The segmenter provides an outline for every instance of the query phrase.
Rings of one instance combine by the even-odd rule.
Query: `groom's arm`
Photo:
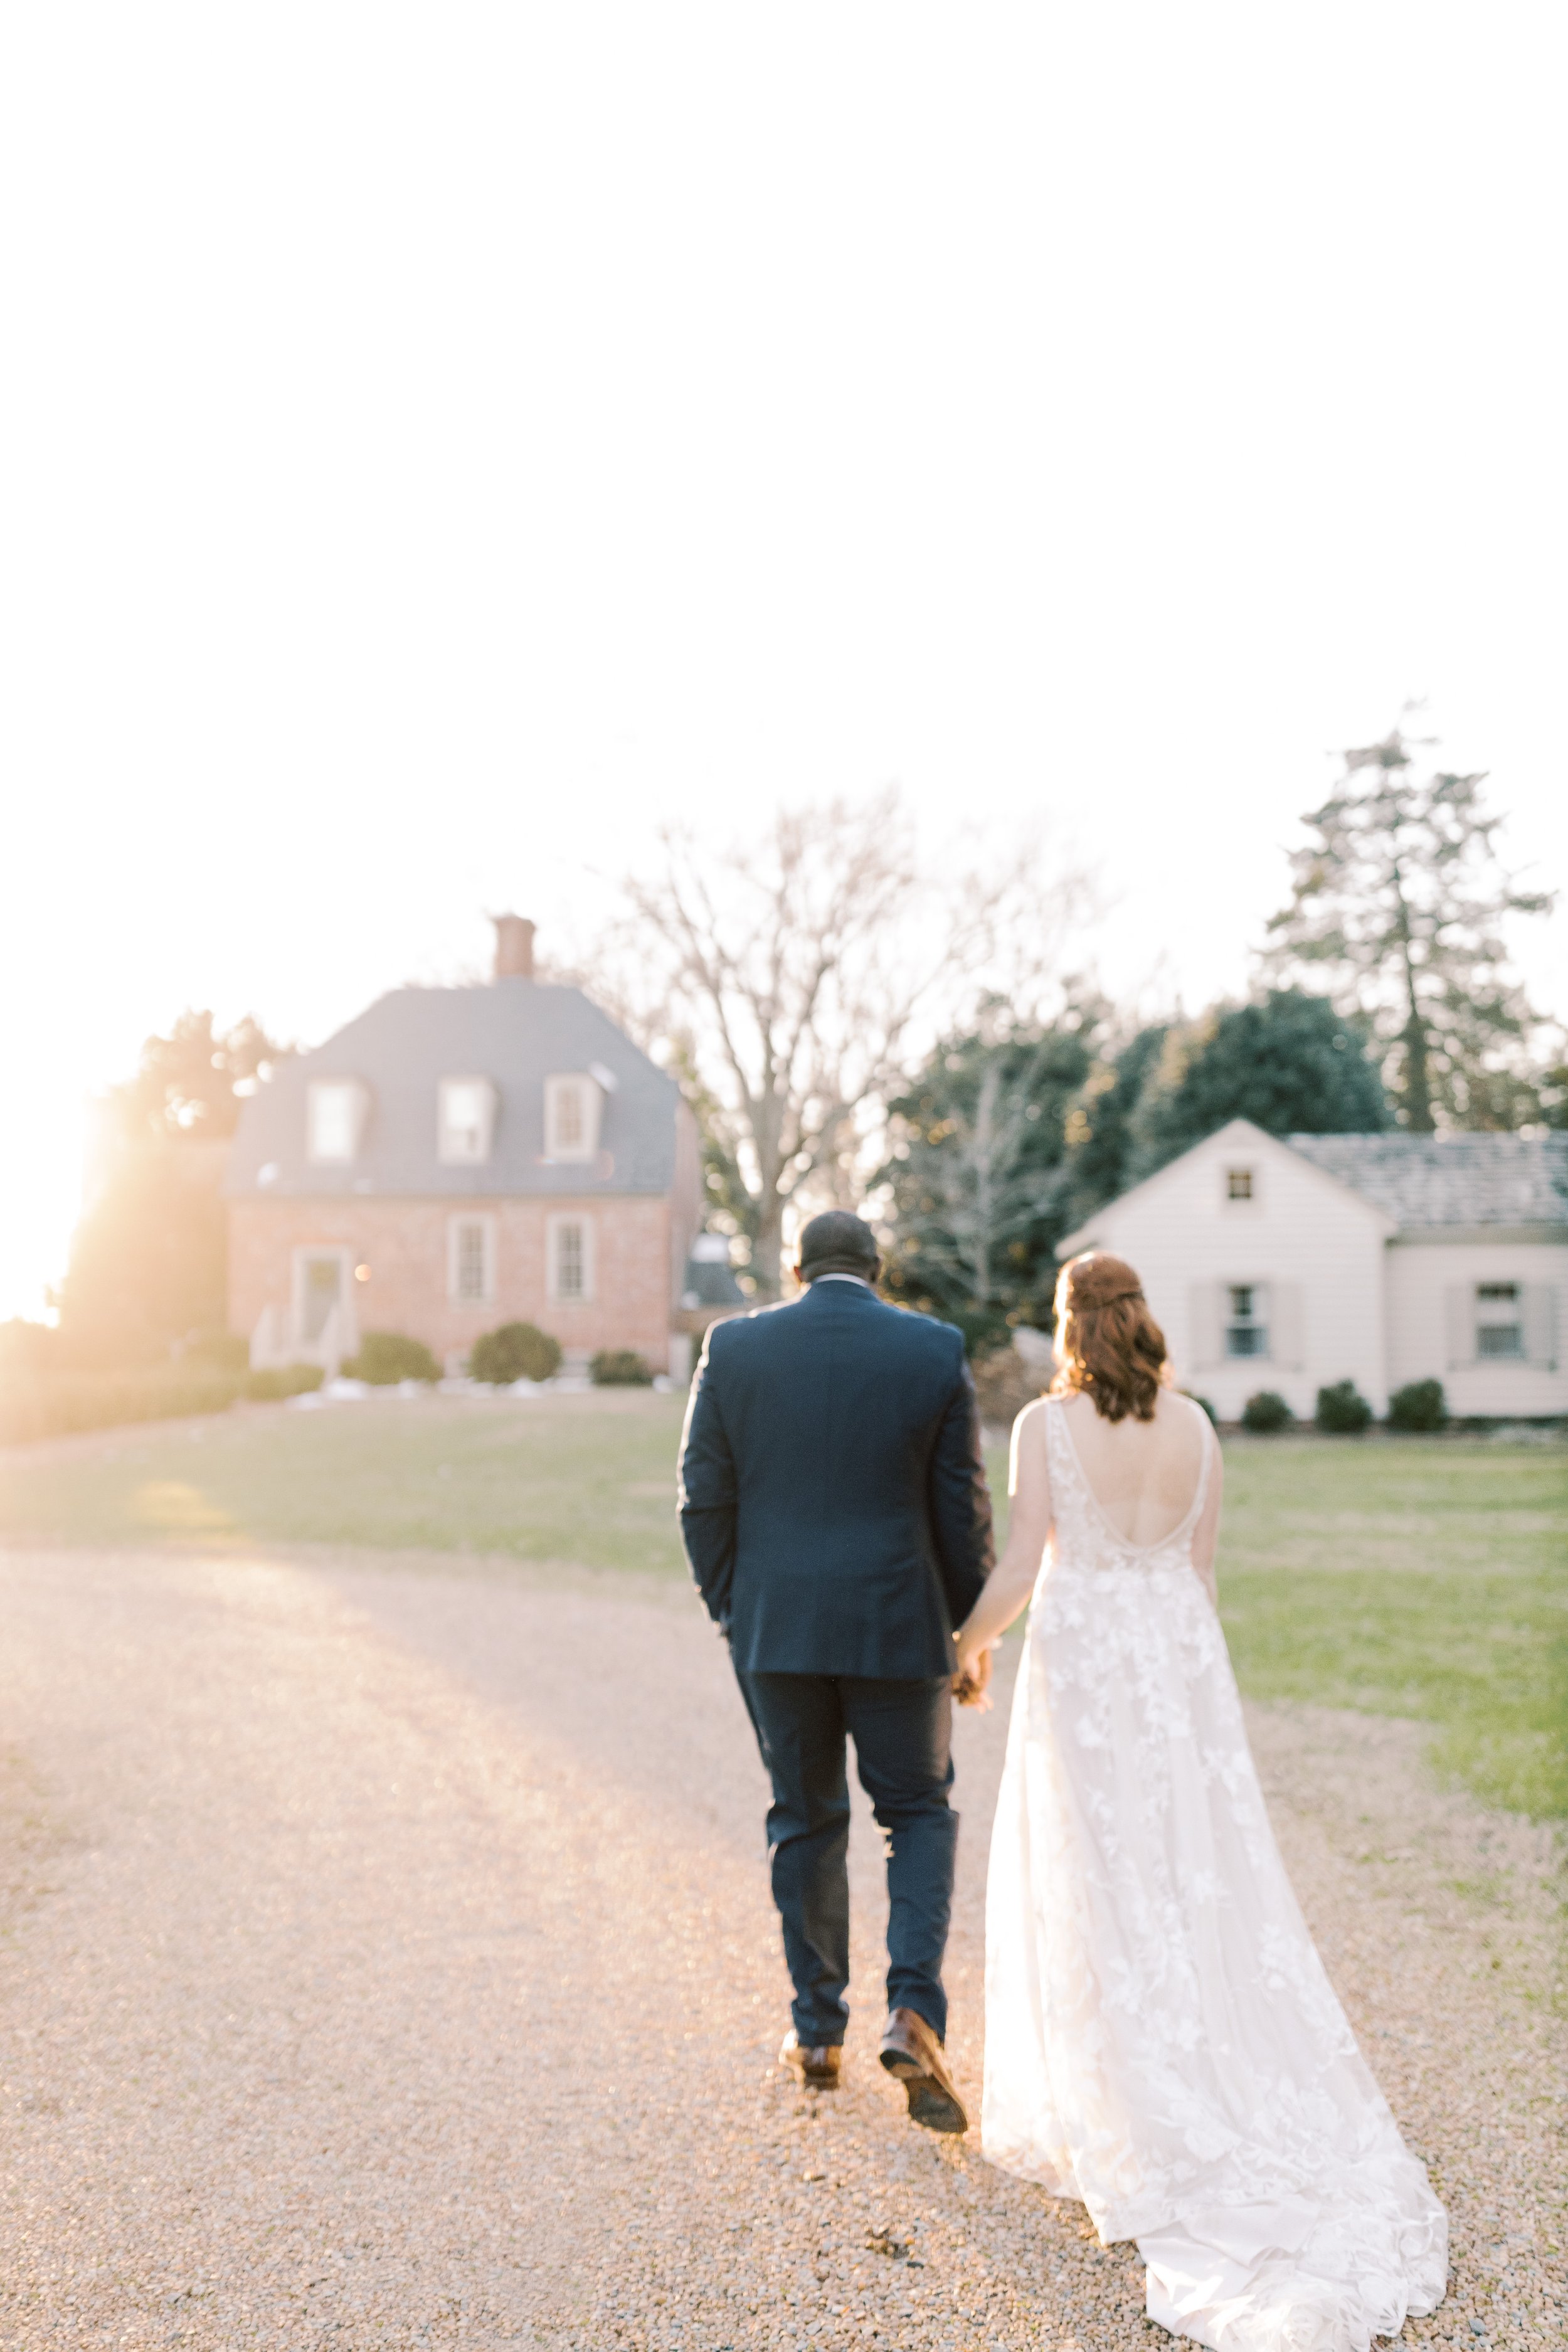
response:
[[[981,1422],[974,1386],[957,1333],[958,1379],[940,1423],[929,1475],[930,1510],[950,1620],[954,1629],[963,1623],[975,1602],[994,1562],[992,1507],[983,1455]]]
[[[736,1486],[734,1465],[718,1402],[711,1354],[719,1325],[713,1325],[706,1336],[689,1401],[678,1474],[678,1507],[684,1549],[703,1601],[714,1622],[727,1632],[735,1559]]]

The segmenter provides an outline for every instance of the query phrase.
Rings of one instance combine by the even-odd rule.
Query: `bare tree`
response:
[[[638,996],[659,1003],[689,1083],[704,1092],[711,1182],[721,1194],[727,1177],[738,1222],[751,1234],[752,1272],[763,1297],[778,1296],[785,1216],[793,1202],[852,1204],[861,1197],[869,1139],[910,1057],[989,990],[1037,1001],[1055,969],[1056,951],[1085,894],[1081,875],[1047,877],[1037,846],[1017,844],[1000,865],[921,863],[912,824],[895,790],[870,799],[783,811],[753,839],[710,850],[689,832],[667,831],[659,870],[626,884]]]
[[[972,1034],[946,1040],[889,1107],[891,1155],[879,1174],[889,1191],[895,1235],[889,1271],[893,1293],[963,1322],[972,1333],[1037,1310],[1047,1300],[1054,1275],[1053,1243],[1065,1229],[1059,1206],[1069,1178],[1065,1148],[1068,1119],[1094,1068],[1093,1044],[1109,1011],[1092,993],[1080,996],[1047,1026],[1017,1023],[1005,1003],[983,1005]]]

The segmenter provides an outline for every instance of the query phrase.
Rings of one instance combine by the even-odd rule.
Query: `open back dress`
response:
[[[1085,2205],[1103,2241],[1135,2239],[1146,2265],[1150,2317],[1220,2352],[1357,2352],[1437,2305],[1447,2285],[1447,2218],[1365,2063],[1295,1900],[1267,1815],[1224,1637],[1192,1553],[1218,1448],[1205,1420],[1198,1485],[1183,1521],[1159,1543],[1138,1547],[1119,1535],[1088,1484],[1063,1405],[1044,1406],[1054,1518],[1029,1616],[993,1836],[988,1895],[984,2152],[994,2162]]]

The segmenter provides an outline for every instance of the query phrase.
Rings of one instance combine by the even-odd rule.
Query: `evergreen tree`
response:
[[[1539,1085],[1542,1115],[1548,1127],[1557,1129],[1568,1129],[1568,1039],[1560,1036],[1556,1041],[1550,1059],[1542,1073]]]
[[[1344,775],[1329,801],[1304,818],[1314,838],[1292,856],[1291,902],[1270,920],[1267,966],[1278,978],[1321,976],[1340,1010],[1369,1020],[1401,1124],[1416,1132],[1447,1129],[1509,1129],[1542,1116],[1530,1066],[1530,1038],[1538,1018],[1507,972],[1502,927],[1510,916],[1548,912],[1551,894],[1521,890],[1498,862],[1493,838],[1500,821],[1484,811],[1480,773],[1416,775],[1412,745],[1397,729],[1381,742],[1345,753]]]
[[[972,1347],[1005,1337],[1010,1323],[1047,1323],[1056,1271],[1054,1245],[1064,1228],[1059,1193],[1068,1115],[1092,1067],[1091,1017],[1075,1013],[1051,1027],[1015,1034],[992,1023],[936,1050],[908,1090],[890,1104],[896,1150],[873,1182],[889,1187],[894,1236],[885,1255],[889,1295],[959,1324]]]
[[[1137,1103],[1128,1122],[1124,1182],[1138,1181],[1235,1118],[1244,1118],[1274,1135],[1377,1131],[1393,1123],[1381,1078],[1366,1055],[1364,1035],[1336,1013],[1328,1000],[1291,991],[1271,991],[1261,1002],[1215,1010],[1196,1024],[1174,1027],[1165,1034],[1160,1054],[1148,1064]]]
[[[168,1035],[147,1039],[135,1076],[110,1091],[102,1108],[97,1163],[87,1206],[74,1236],[68,1267],[56,1296],[61,1359],[98,1367],[161,1360],[196,1337],[221,1331],[226,1320],[226,1234],[220,1185],[226,1142],[237,1121],[241,1098],[284,1053],[250,1017],[226,1034],[216,1033],[210,1012],[186,1012]]]
[[[1063,1232],[1070,1232],[1102,1204],[1129,1187],[1133,1148],[1132,1122],[1145,1085],[1169,1034],[1168,1024],[1152,1024],[1141,1028],[1113,1054],[1096,1062],[1068,1114],[1065,1130],[1067,1151],[1060,1176],[1060,1212]]]
[[[169,1035],[146,1039],[135,1076],[109,1093],[107,1124],[111,1134],[127,1141],[147,1138],[211,1139],[232,1136],[237,1123],[240,1100],[272,1066],[292,1050],[272,1041],[254,1016],[247,1015],[226,1033],[216,1032],[212,1012],[189,1010],[180,1015]]]

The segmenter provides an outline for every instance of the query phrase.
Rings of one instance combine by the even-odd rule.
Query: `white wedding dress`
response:
[[[1191,1555],[1217,1446],[1205,1423],[1202,1475],[1185,1519],[1161,1543],[1140,1549],[1119,1536],[1088,1486],[1062,1406],[1044,1407],[1055,1522],[1028,1618],[993,1839],[988,1895],[984,2149],[990,2160],[1086,2206],[1104,2242],[1133,2238],[1147,2266],[1147,2313],[1165,2328],[1226,2352],[1357,2352],[1440,2303],[1447,2283],[1447,2219],[1361,2055],[1290,1888],[1267,1816],[1223,1634]]]

